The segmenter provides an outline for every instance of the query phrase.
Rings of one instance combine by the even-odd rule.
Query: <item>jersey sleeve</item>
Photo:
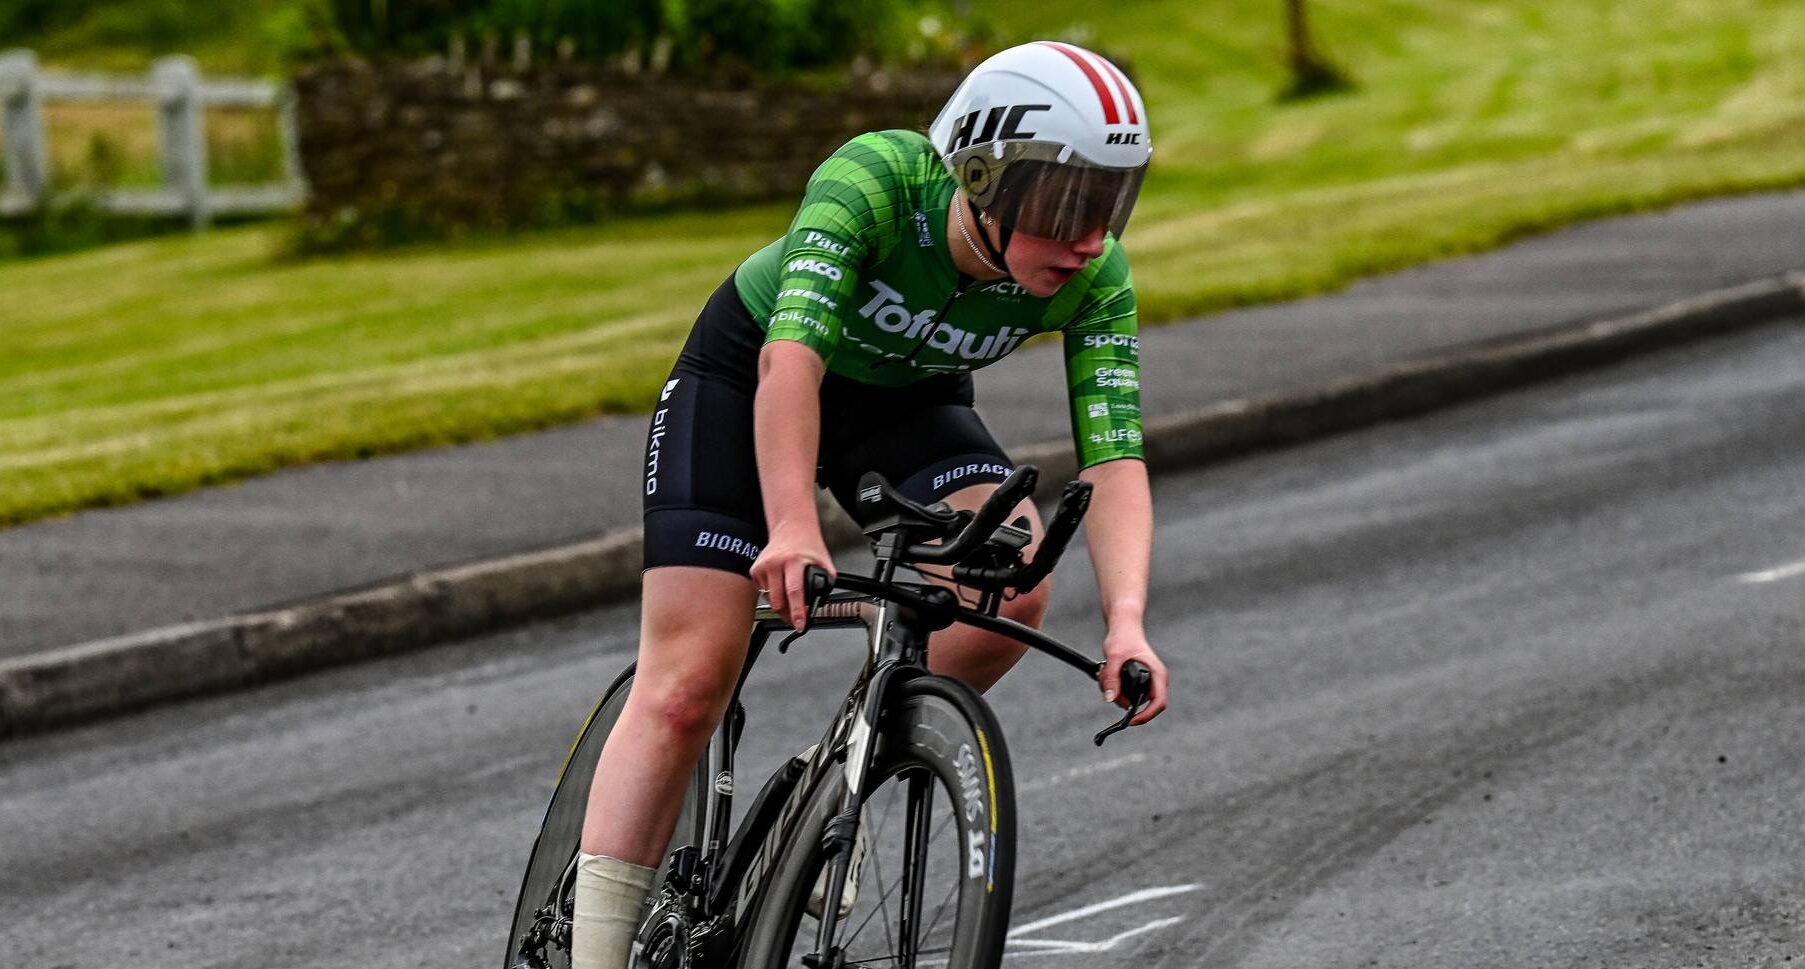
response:
[[[830,156],[810,178],[800,207],[786,236],[772,311],[766,330],[766,342],[785,340],[800,342],[814,349],[824,360],[831,359],[841,337],[843,309],[852,296],[860,270],[876,252],[886,228],[897,219],[896,195],[901,161],[896,146],[880,132],[857,137]]]
[[[1125,259],[1118,248],[1112,258],[1118,263],[1099,273],[1077,318],[1064,327],[1064,345],[1074,441],[1080,469],[1123,458],[1143,459],[1137,303]]]

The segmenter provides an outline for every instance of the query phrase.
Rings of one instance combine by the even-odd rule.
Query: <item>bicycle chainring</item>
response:
[[[721,964],[719,957],[729,934],[724,931],[727,920],[719,918],[698,922],[687,900],[666,888],[642,925],[635,939],[632,969],[707,969]]]

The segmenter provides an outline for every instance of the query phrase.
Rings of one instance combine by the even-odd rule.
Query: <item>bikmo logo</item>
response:
[[[902,334],[915,341],[928,336],[926,347],[966,359],[983,360],[998,358],[1013,350],[1030,331],[1024,328],[1003,326],[995,334],[978,339],[978,335],[943,323],[936,325],[934,309],[911,314],[905,304],[904,294],[879,280],[872,280],[871,284],[877,295],[860,308],[859,314],[887,333]]]
[[[655,410],[648,442],[644,494],[648,496],[656,495],[659,485],[660,458],[663,438],[667,431],[667,419],[670,409],[666,407]],[[666,383],[660,395],[660,402],[668,401],[678,384],[681,378],[675,378]]]
[[[843,279],[843,274],[840,269],[825,261],[806,258],[800,258],[790,262],[785,270],[790,272],[801,271],[811,273],[833,281],[839,281]]]

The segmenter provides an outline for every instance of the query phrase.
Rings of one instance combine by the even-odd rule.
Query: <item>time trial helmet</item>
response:
[[[1060,240],[1076,240],[1104,227],[1119,237],[1126,227],[1152,154],[1146,111],[1138,90],[1120,69],[1094,52],[1062,42],[1038,41],[1003,50],[978,65],[959,86],[931,126],[929,135],[951,173],[976,209],[1001,222],[1004,231]]]

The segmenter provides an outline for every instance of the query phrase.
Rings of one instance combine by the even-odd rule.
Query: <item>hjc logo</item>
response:
[[[1113,145],[1119,144],[1130,145],[1137,145],[1141,143],[1141,132],[1115,132],[1106,135],[1106,144]]]
[[[1038,111],[1050,111],[1053,106],[1045,104],[998,106],[990,108],[988,112],[976,111],[969,113],[956,123],[945,151],[951,153],[970,146],[974,142],[983,143],[995,140],[1024,140],[1034,138],[1038,132],[1021,130],[1021,123],[1028,113]],[[984,124],[981,130],[977,128],[980,115],[984,115]]]

